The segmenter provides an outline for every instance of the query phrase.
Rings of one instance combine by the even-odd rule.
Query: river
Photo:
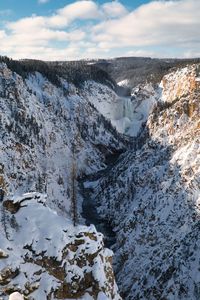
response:
[[[113,167],[118,161],[119,157],[122,153],[121,151],[108,155],[106,160],[107,168],[96,173],[91,175],[85,176],[79,180],[79,190],[83,199],[82,204],[82,216],[84,219],[86,225],[94,224],[96,228],[99,232],[103,233],[104,237],[105,246],[109,248],[114,244],[116,240],[116,236],[110,224],[107,220],[101,218],[98,212],[97,208],[97,204],[91,195],[93,194],[99,179],[107,174]]]

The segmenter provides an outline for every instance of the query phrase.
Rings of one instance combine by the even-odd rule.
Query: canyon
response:
[[[0,65],[0,136],[1,161],[0,166],[0,185],[1,191],[0,214],[0,297],[5,300],[14,292],[19,292],[27,299],[55,299],[116,300],[121,299],[194,300],[200,298],[199,241],[200,175],[200,107],[199,103],[200,91],[200,66],[198,61],[167,61],[132,60],[145,67],[137,73],[132,65],[126,72],[118,60],[71,63],[46,63],[49,72],[45,74],[39,62],[8,62],[3,59]],[[121,68],[121,76],[117,71]]]

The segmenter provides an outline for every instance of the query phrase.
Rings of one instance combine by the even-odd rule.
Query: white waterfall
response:
[[[145,88],[143,86],[143,94],[138,94],[140,89],[135,89],[134,99],[131,99],[131,97],[123,97],[117,96],[114,92],[112,93],[108,92],[103,94],[100,98],[94,96],[96,91],[100,87],[97,86],[93,96],[89,99],[93,104],[106,118],[110,120],[113,126],[116,127],[117,131],[121,133],[126,134],[130,136],[137,136],[143,123],[146,121],[153,106],[156,100],[157,94],[152,86],[146,85]]]
[[[134,116],[134,110],[133,103],[132,103],[130,98],[126,97],[127,98],[122,98],[123,108],[123,117],[125,118],[129,118],[127,119],[133,120]]]

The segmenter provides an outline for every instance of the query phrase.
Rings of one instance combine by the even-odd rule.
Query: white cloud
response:
[[[57,10],[56,14],[47,19],[47,23],[49,26],[56,27],[61,27],[61,28],[66,26],[73,22],[75,20],[82,20],[97,19],[100,17],[100,13],[97,4],[92,1],[88,0],[87,1],[83,0],[85,1],[78,1],[74,3],[65,6],[64,8]]]
[[[123,45],[124,47],[131,46],[152,46],[181,44],[190,43],[197,39],[200,43],[200,38],[198,33],[200,24],[200,1],[192,0],[182,0],[178,1],[171,1],[167,2],[159,1],[155,1],[143,6],[119,19],[115,20],[110,20],[101,23],[94,27],[94,40],[101,43],[111,43],[115,47]]]
[[[128,54],[132,55],[159,56],[197,56],[200,52],[200,37],[199,33],[200,23],[200,1],[194,0],[188,0],[152,1],[132,11],[128,11],[119,1],[113,1],[107,2],[102,5],[98,5],[96,1],[88,0],[84,0],[75,2],[55,11],[51,16],[33,16],[20,19],[18,21],[7,23],[4,28],[0,31],[0,49],[1,53],[10,55],[17,58],[24,57],[32,57],[50,59],[72,59],[86,57],[97,57],[114,56],[117,52],[120,56]]]
[[[22,32],[30,32],[30,30],[42,28],[47,26],[46,25],[45,18],[40,16],[33,16],[31,17],[23,18],[15,22],[11,22],[7,24],[7,28],[11,30],[13,33],[17,33],[17,32],[21,33]]]
[[[6,36],[6,34],[4,30],[0,30],[0,40],[5,38]]]
[[[22,30],[29,30],[29,28],[42,27],[63,28],[69,26],[73,21],[78,20],[84,20],[97,19],[101,17],[101,12],[100,14],[99,7],[92,1],[88,0],[84,1],[78,1],[74,3],[67,5],[61,9],[57,10],[53,15],[49,17],[37,16],[34,15],[30,17],[23,18],[15,22],[8,24],[8,28],[15,31]]]
[[[117,1],[111,1],[113,2],[109,2],[102,5],[102,9],[104,14],[109,18],[113,18],[120,17],[128,13],[127,9],[119,2]]]

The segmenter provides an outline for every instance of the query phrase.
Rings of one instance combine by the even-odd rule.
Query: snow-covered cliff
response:
[[[94,226],[72,226],[71,222],[48,207],[46,195],[35,193],[28,193],[19,197],[5,198],[0,208],[1,227],[0,242],[0,296],[4,299],[9,299],[5,296],[15,291],[33,299],[85,299],[89,300],[96,299],[111,299],[120,300],[112,269],[112,251],[104,248],[103,235],[97,232]]]
[[[60,78],[61,85],[57,86],[39,72],[32,72],[25,79],[8,68],[5,64],[0,64],[0,71],[0,148],[1,152],[0,175],[0,297],[7,300],[9,294],[19,292],[29,299],[74,299],[103,300],[120,299],[112,269],[112,252],[104,247],[103,236],[92,226],[72,225],[72,177],[73,161],[75,156],[76,170],[81,186],[77,196],[78,223],[85,222],[80,215],[83,198],[96,206],[95,216],[98,222],[105,222],[116,234],[112,248],[114,252],[114,270],[121,295],[125,300],[140,299],[197,300],[200,296],[200,278],[199,263],[200,241],[199,237],[200,195],[200,104],[200,68],[198,64],[176,70],[164,76],[161,84],[153,82],[139,84],[132,89],[130,97],[119,97],[110,84],[101,83],[90,78],[80,87],[67,80],[64,74]]]
[[[57,211],[59,210],[69,216],[70,208],[70,184],[72,153],[72,148],[74,148],[76,158],[77,172],[79,176],[83,173],[89,173],[97,171],[105,167],[105,155],[116,149],[121,149],[125,148],[125,139],[117,133],[107,120],[93,107],[87,99],[88,90],[78,90],[74,85],[69,83],[62,79],[62,86],[58,87],[49,82],[43,75],[37,72],[29,75],[27,79],[23,80],[22,77],[8,69],[5,64],[0,64],[0,105],[1,109],[0,124],[1,128],[0,135],[1,162],[0,167],[0,186],[9,194],[21,194],[25,192],[36,191],[48,194],[48,199],[49,205]],[[108,88],[101,85],[101,88],[106,92]]]
[[[199,264],[200,242],[199,236],[200,206],[200,117],[200,102],[199,65],[194,65],[189,67],[175,71],[165,76],[162,81],[162,94],[153,111],[149,116],[146,127],[137,139],[137,145],[136,150],[126,151],[109,172],[95,183],[95,188],[91,194],[92,198],[98,203],[100,215],[111,223],[116,233],[117,242],[113,247],[115,254],[115,271],[120,290],[124,299],[177,299],[200,299],[200,275]],[[86,186],[90,186],[89,181]]]
[[[8,300],[8,295],[17,291],[35,300],[46,299],[66,299],[70,298],[85,299],[120,299],[115,282],[111,264],[112,258],[112,252],[104,248],[103,237],[94,227],[79,226],[73,227],[72,222],[74,210],[78,216],[76,220],[76,225],[81,222],[81,200],[77,194],[76,208],[72,202],[72,164],[74,159],[76,166],[76,177],[95,172],[105,168],[106,156],[126,148],[127,140],[112,127],[109,120],[105,119],[97,109],[91,105],[87,98],[88,90],[76,87],[73,83],[67,81],[64,75],[59,79],[62,85],[58,86],[50,81],[42,74],[34,71],[24,78],[11,70],[2,62],[0,68],[0,105],[1,109],[0,122],[0,149],[1,153],[0,170],[0,297]],[[99,84],[103,90],[107,91],[108,87]],[[99,85],[92,81],[93,86]]]

